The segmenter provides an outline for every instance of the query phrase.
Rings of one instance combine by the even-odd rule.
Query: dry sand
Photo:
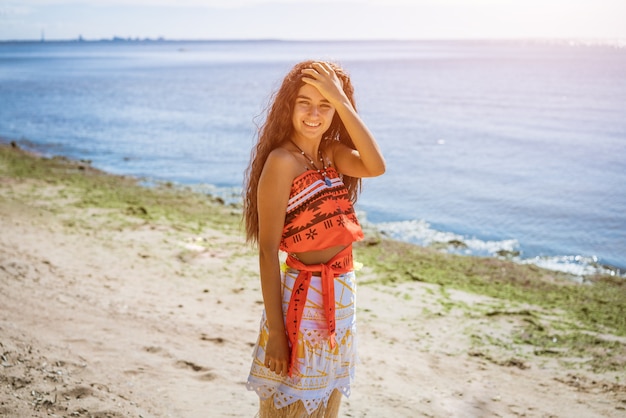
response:
[[[0,417],[254,417],[257,406],[257,395],[244,389],[262,306],[255,253],[237,232],[227,233],[208,229],[192,232],[166,221],[150,222],[110,210],[82,209],[65,203],[57,186],[38,181],[0,177]],[[613,374],[594,374],[584,368],[575,370],[562,367],[557,360],[493,351],[493,359],[472,350],[472,336],[502,333],[516,325],[516,316],[504,317],[468,314],[467,306],[501,306],[501,302],[474,295],[449,291],[443,299],[439,287],[418,282],[392,286],[364,285],[359,288],[359,349],[361,360],[350,399],[342,401],[341,417],[626,417],[626,388]],[[365,268],[359,273],[362,278],[373,275]]]

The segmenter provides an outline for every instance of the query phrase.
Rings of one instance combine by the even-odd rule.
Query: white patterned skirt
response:
[[[354,378],[355,364],[358,360],[356,338],[356,288],[355,275],[353,271],[335,277],[335,292],[336,344],[334,348],[330,348],[327,326],[323,305],[321,277],[312,275],[298,335],[298,361],[292,377],[277,375],[264,366],[265,351],[268,335],[267,321],[264,311],[261,320],[259,337],[253,351],[253,360],[246,387],[256,392],[263,401],[273,397],[275,408],[280,409],[301,400],[309,415],[322,404],[326,405],[331,394],[336,389],[348,398],[350,394],[350,385]],[[283,317],[286,314],[293,286],[299,270],[288,269],[282,275],[282,285]]]

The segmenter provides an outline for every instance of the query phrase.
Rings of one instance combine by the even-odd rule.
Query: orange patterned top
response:
[[[282,251],[295,253],[326,249],[333,246],[350,244],[363,238],[363,233],[348,195],[348,191],[337,171],[331,166],[326,169],[326,177],[314,170],[308,170],[293,180],[288,203],[280,247]]]

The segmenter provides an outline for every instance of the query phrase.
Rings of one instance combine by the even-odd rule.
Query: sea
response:
[[[119,39],[83,42],[0,42],[0,138],[39,153],[92,161],[92,165],[112,173],[136,176],[147,183],[166,182],[197,188],[235,203],[240,199],[242,180],[265,110],[288,69],[302,59],[332,60],[344,66],[353,78],[358,111],[378,140],[387,162],[387,172],[381,177],[365,179],[357,207],[363,222],[391,238],[467,255],[503,257],[584,276],[598,272],[623,275],[626,270],[626,44],[622,41],[549,40],[395,41],[134,41]]]

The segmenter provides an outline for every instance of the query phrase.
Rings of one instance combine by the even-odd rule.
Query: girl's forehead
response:
[[[304,84],[298,91],[298,95],[297,95],[299,98],[304,97],[308,98],[315,101],[326,101],[326,99],[320,93],[316,88],[308,84]]]

